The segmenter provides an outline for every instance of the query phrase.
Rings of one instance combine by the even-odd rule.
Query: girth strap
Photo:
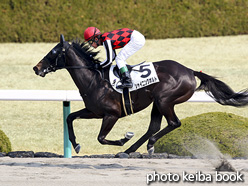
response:
[[[124,88],[123,91],[122,95],[122,99],[124,111],[126,115],[130,115],[133,114],[133,110],[131,96],[128,88]]]

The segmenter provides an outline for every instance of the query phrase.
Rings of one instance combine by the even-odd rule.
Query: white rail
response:
[[[82,99],[78,91],[72,90],[0,90],[0,100],[5,101],[82,101]]]
[[[78,91],[74,90],[0,90],[0,100],[3,101],[82,101],[82,99]],[[204,92],[195,92],[193,96],[187,101],[191,102],[215,102],[213,99]]]

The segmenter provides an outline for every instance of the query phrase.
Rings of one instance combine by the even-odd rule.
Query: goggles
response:
[[[91,46],[95,41],[95,39],[94,38],[90,40],[88,42]]]

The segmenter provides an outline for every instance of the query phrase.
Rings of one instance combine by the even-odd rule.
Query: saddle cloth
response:
[[[149,63],[142,63],[138,65],[133,66],[129,66],[129,70],[131,67],[131,73],[130,73],[133,85],[133,87],[129,89],[129,92],[137,90],[155,83],[159,82],[159,79],[155,70],[154,66],[152,62],[147,62]],[[122,89],[118,89],[115,87],[121,83],[120,80],[119,75],[116,73],[114,69],[119,68],[115,66],[117,65],[112,65],[109,71],[109,79],[113,89],[120,93],[124,93]]]

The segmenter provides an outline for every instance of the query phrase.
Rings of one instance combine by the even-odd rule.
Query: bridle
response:
[[[48,65],[49,66],[42,71],[45,73],[55,72],[56,70],[65,69],[87,69],[92,70],[98,72],[101,78],[103,79],[103,76],[101,72],[97,69],[92,66],[66,66],[66,58],[65,56],[66,50],[63,45],[61,48],[62,48],[60,52],[56,57],[55,62],[51,64],[50,61],[54,60],[53,59],[49,59],[49,57],[45,56],[43,59]],[[56,53],[55,49],[54,51],[51,51],[55,53]]]
[[[48,73],[51,72],[55,72],[56,70],[65,69],[83,69],[81,68],[88,69],[95,69],[91,66],[66,66],[66,63],[65,50],[63,46],[62,49],[60,53],[56,56],[55,62],[51,64],[50,61],[53,59],[49,59],[46,55],[43,59],[48,64],[50,65],[48,67],[44,69],[44,72]]]

